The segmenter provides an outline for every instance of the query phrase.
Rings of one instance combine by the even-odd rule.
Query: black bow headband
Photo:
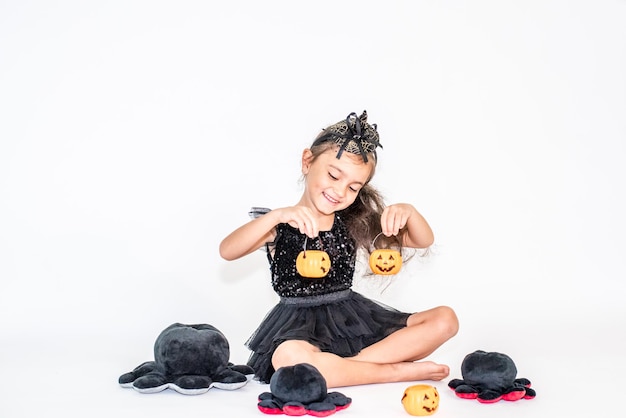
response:
[[[370,153],[376,154],[376,147],[382,147],[379,141],[379,135],[377,131],[377,124],[367,124],[367,112],[363,111],[362,115],[357,117],[356,113],[350,113],[345,119],[326,128],[323,131],[314,142],[313,146],[321,144],[328,141],[332,141],[340,146],[337,156],[339,159],[344,151],[354,154],[360,154],[365,162],[368,162],[367,154]]]

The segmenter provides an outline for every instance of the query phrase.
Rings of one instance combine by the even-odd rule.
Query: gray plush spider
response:
[[[478,350],[467,355],[464,359],[461,367],[463,379],[452,379],[448,385],[455,393],[459,397],[463,399],[475,399],[482,403],[494,403],[500,400],[515,401],[522,399],[533,399],[536,395],[535,390],[530,388],[531,382],[525,378],[516,378],[517,370],[513,360],[508,356],[501,353]]]
[[[144,362],[133,370],[119,377],[118,382],[122,387],[132,388],[142,393],[155,393],[169,388],[186,395],[193,395],[205,393],[212,387],[229,390],[241,388],[250,380],[254,373],[253,369],[245,364],[236,366],[229,362],[230,351],[227,339],[217,328],[208,324],[187,325],[178,323],[174,323],[161,332],[154,345],[154,353],[155,361]]]
[[[318,370],[312,365],[305,363],[301,363],[293,366],[281,367],[273,374],[270,380],[270,386],[271,392],[264,392],[259,397],[258,408],[261,412],[272,415],[281,414],[292,416],[310,415],[318,417],[324,417],[346,408],[351,404],[352,399],[338,392],[327,393],[327,386],[326,381]]]

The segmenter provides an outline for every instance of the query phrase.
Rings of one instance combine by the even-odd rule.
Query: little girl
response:
[[[366,111],[360,116],[352,113],[345,119],[322,130],[311,146],[302,152],[301,166],[305,187],[299,202],[294,206],[270,210],[235,230],[220,243],[220,255],[227,260],[234,260],[265,246],[270,263],[272,286],[281,299],[246,343],[252,354],[248,362],[261,382],[268,383],[274,371],[281,367],[306,362],[316,367],[326,379],[328,387],[421,380],[441,380],[449,375],[449,366],[422,360],[458,332],[458,320],[452,308],[443,306],[416,313],[405,313],[367,298],[351,289],[358,248],[370,252],[372,243],[382,247],[395,244],[410,248],[427,248],[434,242],[433,232],[425,219],[411,204],[401,203],[385,206],[378,191],[369,184],[376,168],[379,137],[376,125],[367,123]],[[323,250],[329,254],[332,266],[324,278],[301,277],[296,268],[296,258],[305,245],[309,249]]]

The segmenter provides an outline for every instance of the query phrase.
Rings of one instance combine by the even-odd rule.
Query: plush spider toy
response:
[[[312,365],[305,363],[301,363],[293,366],[281,367],[273,374],[270,380],[270,392],[265,392],[259,395],[258,409],[265,414],[283,414],[291,416],[299,416],[307,414],[318,417],[324,417],[346,408],[351,404],[351,399],[338,392],[327,393],[327,384],[320,372]]]
[[[182,394],[193,395],[205,393],[212,387],[229,390],[237,389],[245,385],[255,372],[251,367],[244,365],[236,366],[229,362],[230,351],[228,342],[224,335],[212,325],[205,324],[189,325],[174,323],[161,332],[154,345],[154,353],[155,361],[144,362],[133,370],[119,377],[118,382],[122,387],[132,388],[142,393],[154,393],[170,388]]]
[[[461,368],[463,379],[454,379],[449,382],[448,386],[453,389],[458,397],[465,399],[476,399],[482,403],[494,403],[500,400],[515,401],[522,399],[531,399],[536,396],[536,392],[530,388],[531,382],[524,378],[516,378],[517,370],[513,360],[507,355],[501,353],[478,350],[464,357]]]

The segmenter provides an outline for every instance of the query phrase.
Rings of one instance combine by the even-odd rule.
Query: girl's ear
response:
[[[302,156],[301,166],[302,174],[304,175],[308,174],[309,169],[313,158],[313,155],[311,150],[307,148],[303,151]]]

